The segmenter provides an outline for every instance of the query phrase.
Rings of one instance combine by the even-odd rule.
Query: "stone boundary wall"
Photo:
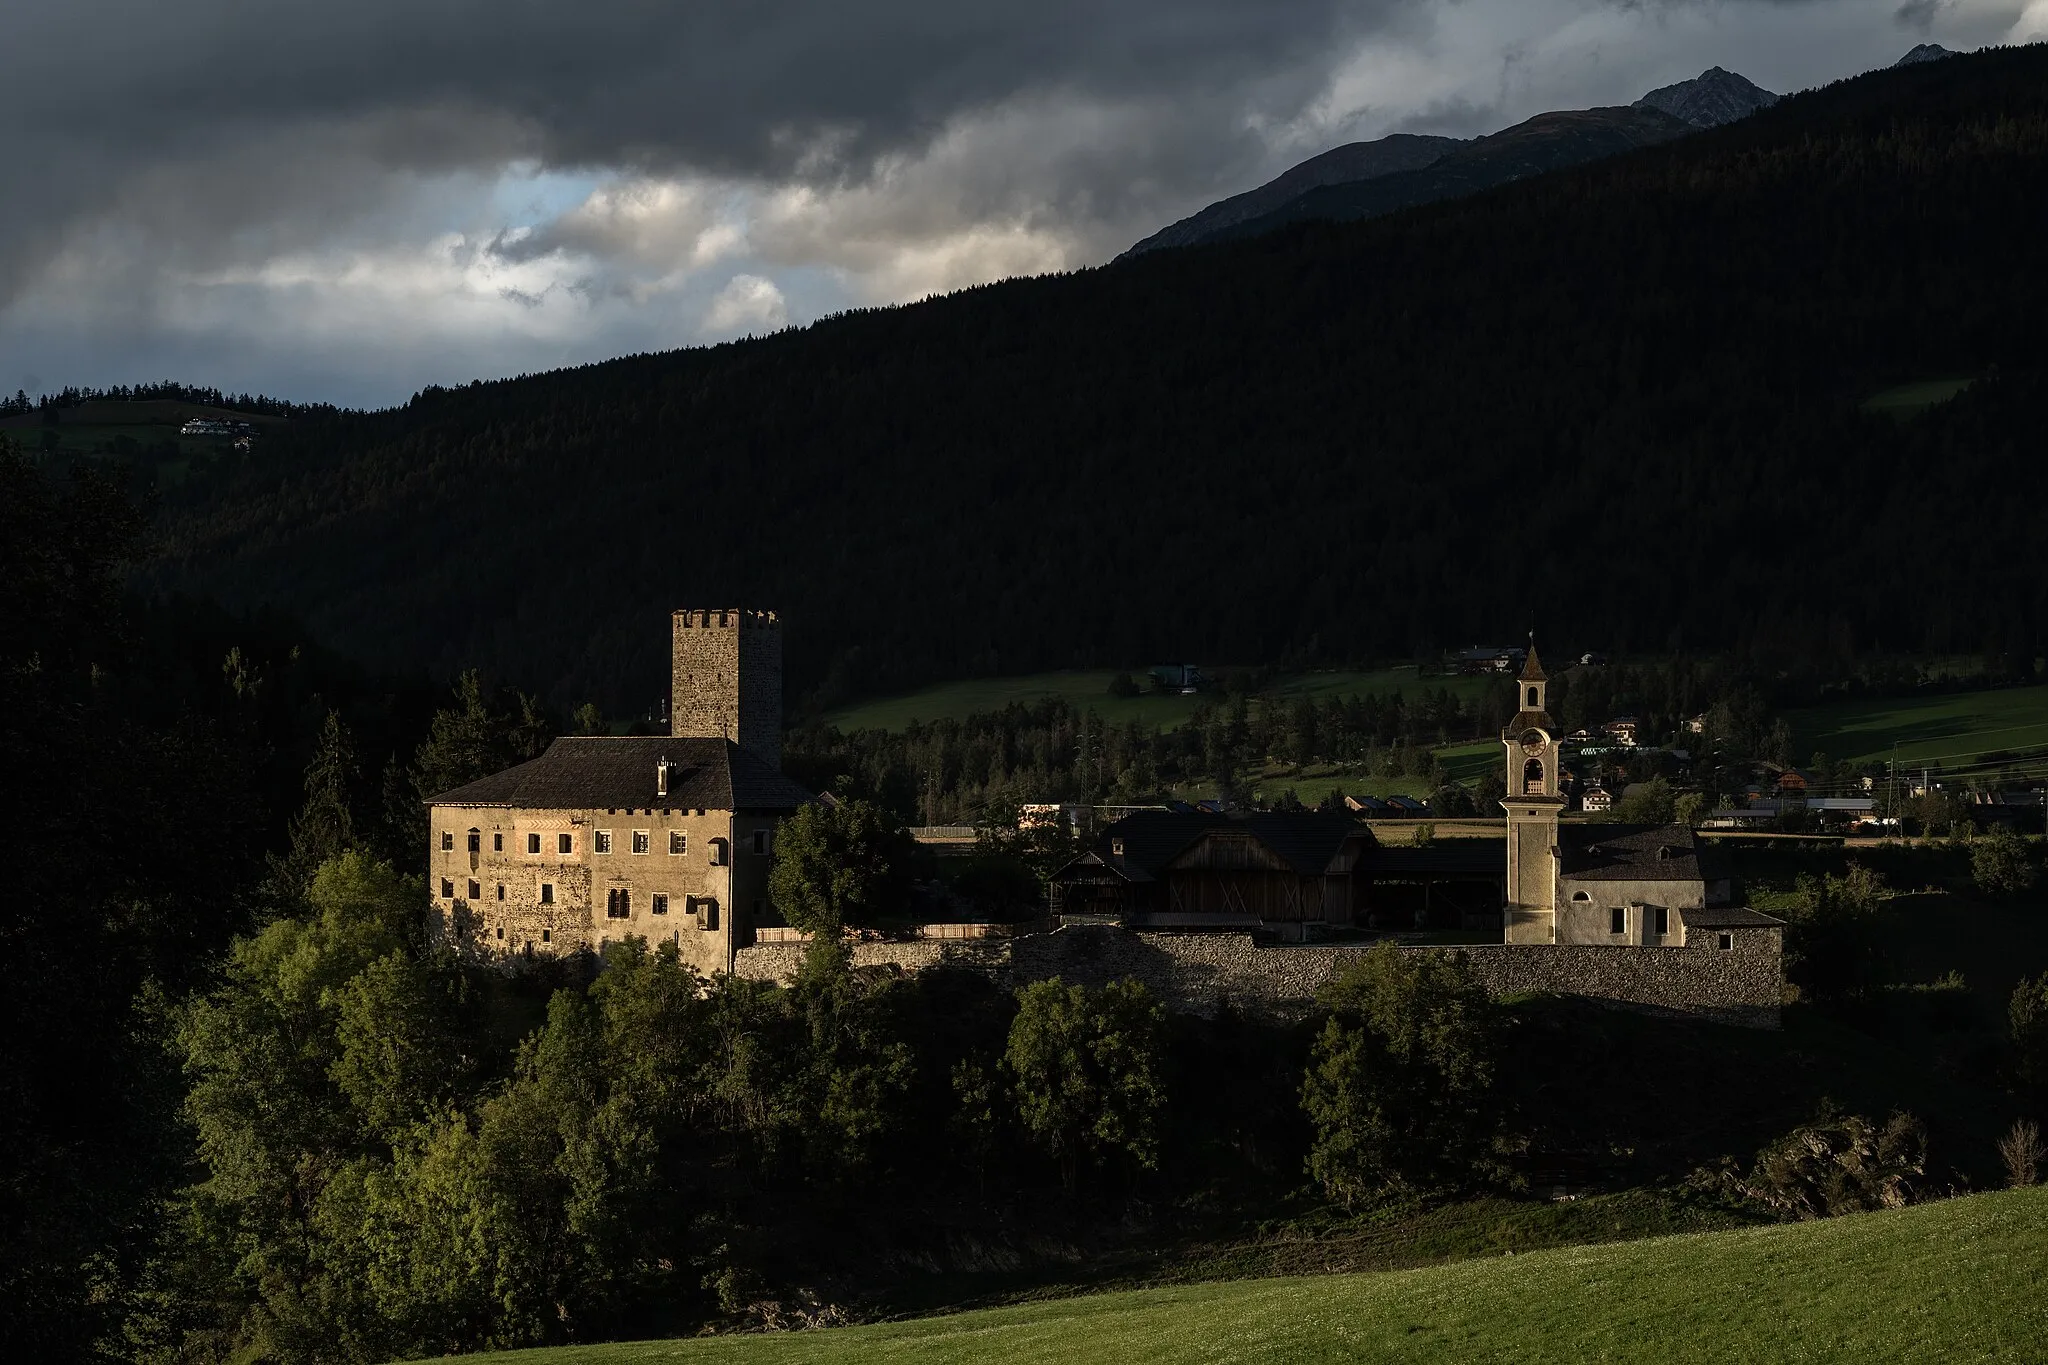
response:
[[[1140,980],[1174,1011],[1212,1017],[1228,1005],[1249,1014],[1286,1019],[1306,1015],[1318,987],[1367,950],[1356,946],[1261,947],[1247,934],[1152,934],[1105,926],[1072,926],[1054,932],[991,940],[860,943],[853,948],[855,966],[890,966],[910,974],[940,966],[979,971],[1008,988],[1054,977],[1095,986],[1123,978]],[[1463,952],[1491,994],[1555,993],[1580,996],[1647,1013],[1767,1029],[1779,1027],[1783,982],[1781,957],[1774,933],[1739,936],[1737,950],[1559,945],[1435,947],[1405,947],[1409,952]],[[733,973],[747,979],[785,981],[795,976],[804,945],[785,943],[752,946],[737,952]]]

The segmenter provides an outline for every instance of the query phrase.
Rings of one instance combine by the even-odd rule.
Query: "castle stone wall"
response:
[[[674,737],[725,738],[779,769],[782,725],[782,642],[780,622],[774,613],[740,610],[680,610],[672,615],[671,733]]]
[[[910,973],[941,966],[980,971],[1008,988],[1056,976],[1071,983],[1098,985],[1122,978],[1139,979],[1172,1010],[1209,1018],[1227,1005],[1250,1014],[1283,1019],[1306,1015],[1318,987],[1367,951],[1354,946],[1261,947],[1244,934],[1147,934],[1106,926],[1077,926],[1012,939],[860,943],[853,952],[856,966],[893,966]],[[1407,952],[1463,952],[1480,980],[1494,996],[1533,993],[1572,994],[1643,1012],[1761,1028],[1778,1027],[1783,968],[1775,931],[1739,934],[1737,952],[1583,945],[1408,947]],[[734,973],[754,980],[789,980],[801,961],[804,945],[784,943],[741,948],[735,956]]]

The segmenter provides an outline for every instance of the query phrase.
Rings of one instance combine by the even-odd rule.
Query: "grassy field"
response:
[[[1838,761],[1890,761],[1895,743],[1900,764],[1958,766],[1988,752],[2048,748],[2048,685],[1930,696],[1851,701],[1791,714],[1797,760],[1803,762],[1816,750]]]
[[[1222,693],[1212,692],[1191,696],[1147,694],[1131,698],[1114,698],[1107,692],[1116,670],[1086,670],[976,679],[937,685],[897,697],[865,701],[825,715],[823,721],[844,730],[863,728],[902,730],[914,721],[928,722],[999,710],[1013,702],[1030,703],[1057,696],[1080,708],[1092,707],[1104,722],[1120,726],[1131,721],[1166,730],[1184,724],[1198,706],[1224,704]],[[1285,701],[1298,697],[1355,696],[1447,688],[1462,698],[1477,695],[1486,683],[1478,677],[1421,677],[1415,665],[1378,671],[1325,670],[1286,675],[1275,690]],[[1147,680],[1140,674],[1132,675],[1143,685]],[[1232,671],[1221,667],[1211,674]]]
[[[1142,1365],[1188,1362],[1489,1361],[1539,1362],[1878,1361],[2035,1361],[2048,1337],[2048,1189],[2036,1188],[1825,1221],[1491,1257],[1413,1271],[1241,1281],[1098,1295],[903,1322],[797,1334],[681,1340],[507,1353],[490,1359],[580,1365],[665,1361],[773,1365],[827,1365],[843,1361],[1035,1365],[1097,1360]]]
[[[1973,383],[1974,379],[1966,377],[1921,380],[1886,389],[1866,399],[1863,405],[1865,410],[1903,418],[1912,416],[1952,399]]]

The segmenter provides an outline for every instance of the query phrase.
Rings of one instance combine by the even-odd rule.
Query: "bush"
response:
[[[1920,1197],[1918,1182],[1926,1170],[1927,1140],[1924,1125],[1910,1113],[1895,1113],[1882,1126],[1862,1115],[1843,1115],[1825,1103],[1816,1118],[1761,1150],[1747,1175],[1731,1167],[1695,1179],[1697,1184],[1716,1186],[1746,1203],[1788,1220],[1803,1220],[1878,1209],[1903,1207]]]
[[[1493,1092],[1496,1047],[1494,1008],[1463,955],[1403,952],[1383,943],[1322,989],[1318,1002],[1329,1015],[1314,1045],[1301,1092],[1302,1106],[1316,1129],[1307,1168],[1328,1195],[1348,1205],[1383,1192],[1463,1185],[1494,1171],[1489,1157],[1498,1128]]]
[[[2001,827],[1989,836],[1973,841],[1970,846],[1972,879],[1977,891],[1988,896],[2014,895],[2029,889],[2036,883],[2037,876],[2031,840],[2009,827]]]
[[[1129,672],[1119,672],[1112,679],[1107,689],[1110,696],[1118,698],[1129,698],[1139,696],[1140,687]]]
[[[2038,1125],[2030,1120],[2019,1120],[1998,1143],[1999,1153],[2006,1167],[2008,1187],[2015,1189],[2029,1187],[2037,1183],[2040,1163],[2048,1154],[2048,1143],[2044,1143]]]

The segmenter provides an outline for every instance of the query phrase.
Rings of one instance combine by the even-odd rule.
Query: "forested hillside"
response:
[[[833,319],[769,338],[420,395],[391,413],[305,416],[242,467],[171,491],[156,582],[302,613],[316,636],[377,666],[482,667],[561,702],[594,699],[612,713],[644,708],[665,689],[665,612],[681,604],[774,606],[788,621],[790,691],[824,700],[967,673],[1178,659],[1366,659],[1527,629],[1589,648],[1731,647],[1759,660],[1826,647],[2041,652],[2048,558],[2037,533],[2048,281],[2048,50],[2036,46],[1880,72],[1792,99],[1740,123],[1471,198],[1359,224],[1319,225]],[[1977,377],[1952,401],[1905,421],[1861,407],[1879,389],[1921,378]]]

